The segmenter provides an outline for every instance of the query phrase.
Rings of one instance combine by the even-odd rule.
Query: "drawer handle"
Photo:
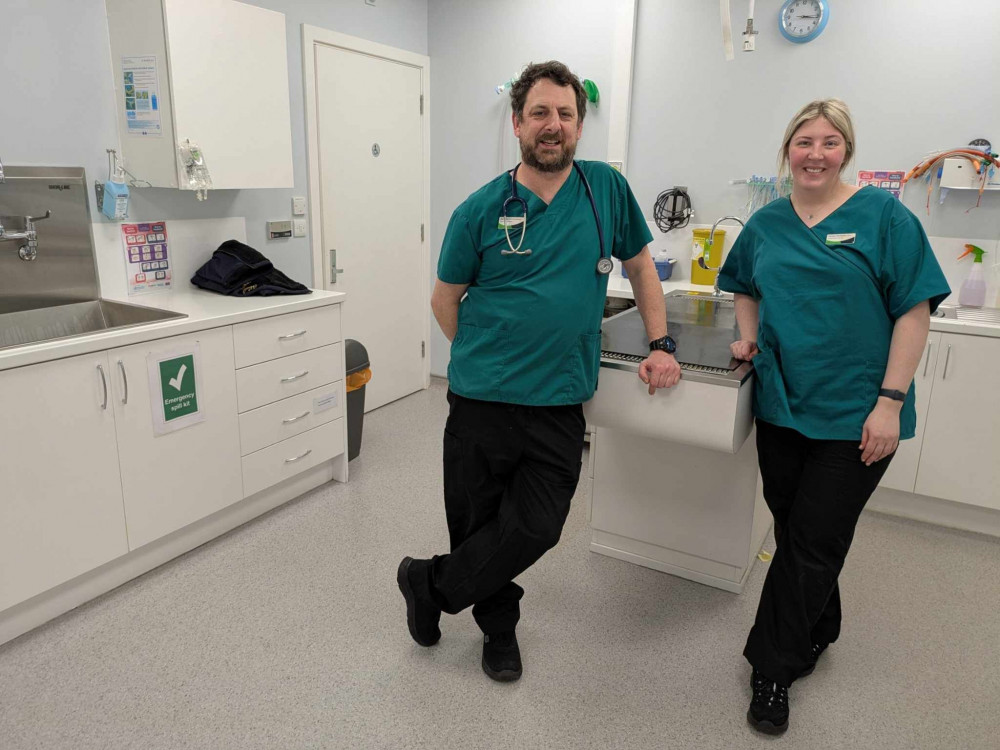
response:
[[[122,378],[123,386],[123,396],[120,402],[124,405],[127,405],[128,401],[128,384],[126,371],[123,362],[119,359],[117,363]]]
[[[281,379],[280,382],[283,383],[292,382],[305,376],[310,372],[307,370],[295,375],[287,377]]]
[[[96,369],[99,371],[102,383],[103,389],[103,402],[101,406],[102,410],[106,410],[108,405],[108,392],[107,381],[102,365],[98,364]]]
[[[303,329],[294,333],[280,336],[278,338],[279,341],[293,339],[303,335],[307,333],[307,329]]]
[[[300,420],[308,416],[311,412],[307,410],[307,411],[298,416],[291,418],[283,419],[281,424],[290,424]]]
[[[312,449],[308,449],[305,453],[293,458],[284,459],[286,464],[296,462],[304,458],[312,453]]]

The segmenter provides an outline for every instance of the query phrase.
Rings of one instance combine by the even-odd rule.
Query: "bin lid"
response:
[[[345,339],[345,360],[346,374],[352,374],[370,367],[370,362],[366,348],[358,341],[351,339]]]

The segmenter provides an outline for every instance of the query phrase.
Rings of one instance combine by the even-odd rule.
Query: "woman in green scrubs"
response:
[[[763,732],[782,733],[788,726],[788,687],[799,677],[811,673],[821,652],[840,635],[841,612],[838,580],[861,512],[885,471],[900,440],[915,436],[914,374],[926,341],[930,314],[950,291],[918,219],[892,195],[875,187],[858,188],[840,181],[856,147],[850,113],[843,102],[832,98],[807,104],[788,124],[780,153],[781,175],[791,173],[792,193],[756,212],[738,238],[720,274],[720,289],[734,292],[741,339],[732,345],[733,356],[754,361],[756,436],[764,496],[775,520],[776,552],[767,573],[755,622],[743,653],[752,666],[753,697],[747,716],[751,724]]]

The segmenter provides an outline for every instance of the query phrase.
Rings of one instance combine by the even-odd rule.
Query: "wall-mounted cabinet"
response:
[[[128,171],[155,187],[188,188],[177,152],[178,143],[189,140],[201,148],[211,176],[213,189],[271,188],[294,186],[293,174],[285,19],[284,14],[230,0],[106,0],[121,147]]]

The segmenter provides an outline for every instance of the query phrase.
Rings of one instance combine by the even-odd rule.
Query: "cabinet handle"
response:
[[[290,424],[300,420],[308,416],[311,412],[307,410],[307,411],[298,416],[291,418],[283,419],[281,424]]]
[[[932,342],[928,341],[925,360],[925,364],[923,372],[923,377],[926,379],[929,362],[930,353],[932,345]]]
[[[943,380],[946,378],[952,345],[948,343],[946,353],[946,359],[942,379]]]
[[[292,382],[305,376],[310,372],[307,370],[295,375],[283,378],[279,381],[282,383]]]
[[[119,359],[117,362],[122,377],[123,385],[123,397],[121,403],[126,406],[128,399],[128,391],[127,374],[123,362]]]
[[[279,341],[293,339],[303,335],[308,331],[304,329],[294,333],[286,335],[279,336],[278,339]]]
[[[309,449],[304,453],[296,457],[285,459],[284,463],[293,463],[302,459],[312,453],[312,449]]]
[[[102,410],[106,410],[108,403],[108,395],[107,380],[102,365],[98,364],[97,369],[100,374],[103,390],[103,395]]]

